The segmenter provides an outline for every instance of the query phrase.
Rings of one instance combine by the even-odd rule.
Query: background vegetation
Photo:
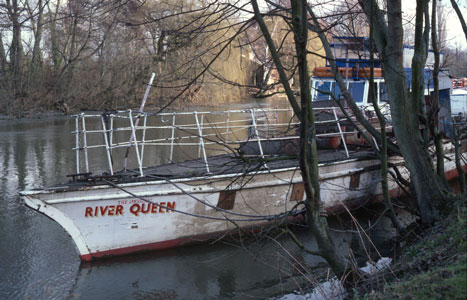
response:
[[[166,1],[40,0],[0,0],[0,90],[0,112],[13,116],[30,115],[38,112],[58,109],[65,112],[78,109],[111,109],[132,107],[139,103],[146,84],[152,71],[157,74],[151,96],[153,105],[162,106],[179,95],[183,102],[222,104],[246,98],[246,89],[241,87],[251,83],[253,71],[247,48],[241,47],[242,41],[236,33],[238,19],[228,7],[221,7],[201,1],[188,1],[182,0]],[[222,74],[222,81],[217,74]]]
[[[139,101],[151,72],[157,73],[152,95],[153,105],[162,107],[176,97],[180,99],[179,106],[189,103],[198,104],[226,104],[240,101],[256,88],[265,89],[256,78],[261,67],[267,83],[277,84],[278,80],[270,71],[273,67],[266,45],[256,24],[250,22],[244,17],[247,6],[239,2],[223,3],[215,1],[173,0],[146,1],[142,0],[0,0],[0,112],[12,116],[27,116],[39,112],[59,109],[65,112],[82,109],[109,109],[135,107]],[[293,39],[287,24],[279,14],[273,14],[266,22],[280,50],[290,74],[295,73],[296,58],[293,53]],[[467,76],[467,53],[454,49],[444,49],[455,76]],[[310,52],[309,61],[309,68],[323,64],[324,51],[316,36],[310,36],[308,47]],[[351,1],[339,8],[342,12],[328,17],[332,25],[345,23]],[[298,85],[298,76],[293,79]],[[359,31],[365,31],[362,25]]]

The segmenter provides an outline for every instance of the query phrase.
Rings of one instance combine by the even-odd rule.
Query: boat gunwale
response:
[[[190,188],[186,190],[181,187],[175,187],[179,190],[161,190],[140,192],[109,194],[104,195],[72,197],[64,199],[38,200],[49,205],[93,201],[99,201],[120,200],[137,197],[153,197],[182,194],[189,194],[214,193],[224,191],[224,188],[214,187],[206,187],[205,183],[203,188],[199,187]],[[332,172],[324,176],[320,176],[320,180],[324,181],[342,177],[350,176],[361,173],[378,170],[380,165],[377,161],[376,163],[365,167],[354,168],[349,170]],[[283,181],[282,183],[271,181],[248,185],[238,189],[248,189],[282,185],[286,185],[302,183],[301,178],[294,178],[291,180]],[[151,182],[150,185],[170,184],[173,182],[161,181]],[[40,194],[53,194],[53,191],[49,193],[22,194],[22,197],[31,197]],[[288,169],[277,170],[283,172],[293,171],[297,169],[290,168]],[[118,188],[138,187],[137,185],[125,186],[118,185]],[[106,185],[99,185],[98,188],[113,188],[112,186]],[[79,192],[80,190],[64,190],[58,192]],[[200,180],[199,178],[192,180],[195,181]],[[144,183],[149,185],[149,181]],[[271,173],[262,173],[266,175]],[[89,191],[87,190],[81,190],[82,191]],[[238,190],[234,188],[233,190]]]
[[[259,170],[255,171],[213,175],[167,179],[131,182],[113,183],[122,188],[126,188],[133,187],[151,185],[156,185],[164,183],[183,183],[193,181],[222,179],[240,176],[251,176],[299,170],[298,166],[294,167],[275,169]],[[20,196],[30,196],[42,194],[52,194],[86,190],[87,191],[105,189],[109,189],[109,184],[101,183],[97,184],[87,185],[85,184],[73,186],[59,185],[44,189],[37,189],[21,191]],[[363,160],[362,158],[358,157],[349,159],[320,163],[319,162],[318,167],[323,167],[354,162]],[[320,175],[320,179],[329,179],[334,177],[327,177]],[[378,158],[371,158],[370,160],[379,162]],[[141,178],[150,176],[149,174]],[[339,175],[335,177],[341,176]]]

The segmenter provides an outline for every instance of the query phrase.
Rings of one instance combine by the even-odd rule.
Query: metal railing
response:
[[[299,138],[297,131],[300,124],[298,120],[290,109],[279,109],[256,109],[201,112],[196,111],[190,112],[154,113],[144,113],[133,110],[108,112],[101,114],[87,114],[83,113],[74,115],[75,121],[75,143],[76,170],[77,174],[90,173],[89,150],[94,149],[104,150],[109,174],[114,175],[114,162],[116,158],[113,152],[117,149],[134,149],[137,167],[140,176],[144,176],[144,167],[150,167],[143,164],[146,147],[168,147],[169,155],[168,162],[175,162],[174,155],[176,147],[197,147],[198,158],[202,158],[206,172],[210,172],[208,147],[215,146],[218,153],[220,148],[229,153],[235,151],[233,146],[245,143],[257,143],[260,157],[264,159],[267,155],[263,148],[266,141],[279,141],[290,140]],[[338,116],[339,109],[335,107],[324,108],[315,108],[314,111],[326,111],[331,117],[327,120],[314,122],[316,126],[333,126],[336,131],[316,134],[320,138],[338,137],[342,142],[347,158],[349,153],[344,136],[355,132],[344,132],[340,123],[347,119]],[[151,137],[150,132],[164,133],[161,137],[156,134]],[[90,130],[87,124],[91,120],[94,127]],[[120,135],[118,141],[115,135]],[[267,168],[267,163],[262,164]]]

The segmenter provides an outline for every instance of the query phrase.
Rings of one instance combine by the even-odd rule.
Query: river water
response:
[[[74,172],[75,164],[73,151],[74,137],[71,133],[74,128],[74,119],[66,117],[53,117],[44,119],[28,120],[0,121],[0,184],[1,188],[0,231],[0,299],[264,299],[299,289],[299,285],[326,273],[326,268],[315,268],[323,262],[317,257],[305,254],[287,242],[279,243],[260,240],[241,247],[236,243],[218,242],[212,244],[196,245],[164,251],[105,260],[90,264],[82,264],[71,239],[59,225],[39,213],[28,208],[20,201],[19,191],[55,185],[66,181],[65,175]],[[340,250],[347,251],[347,237],[337,233]],[[299,233],[306,246],[313,247],[314,241],[304,233]],[[315,270],[303,277],[300,265],[307,266],[307,270]]]

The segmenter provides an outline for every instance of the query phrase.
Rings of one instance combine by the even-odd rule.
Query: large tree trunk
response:
[[[385,209],[389,215],[393,225],[400,235],[403,231],[403,227],[398,220],[393,207],[389,192],[388,179],[388,155],[387,148],[388,142],[386,132],[386,120],[378,105],[374,81],[374,57],[375,53],[374,44],[374,36],[373,38],[374,31],[370,31],[370,35],[369,39],[370,43],[370,67],[369,90],[369,98],[371,101],[380,124],[381,136],[381,148],[379,153],[381,164],[381,187],[385,205]],[[374,23],[375,11],[376,7],[371,7],[372,12],[369,21],[369,26],[372,27]]]
[[[416,202],[423,223],[431,223],[439,218],[437,206],[446,194],[438,177],[433,168],[429,154],[423,144],[419,128],[415,124],[414,118],[413,105],[409,105],[410,99],[406,83],[406,78],[402,62],[402,44],[403,32],[401,11],[402,13],[401,3],[400,1],[388,1],[387,25],[383,13],[378,9],[375,26],[373,27],[376,45],[382,59],[385,80],[388,90],[392,119],[396,136],[403,156],[410,174],[411,181],[416,195]],[[375,0],[359,0],[367,16],[370,17],[371,5],[378,7]]]
[[[301,142],[300,161],[300,166],[305,186],[306,196],[305,204],[307,209],[308,221],[311,230],[318,243],[318,250],[316,254],[321,256],[328,262],[334,273],[340,276],[344,274],[347,268],[347,264],[346,260],[338,255],[336,250],[329,235],[327,221],[325,215],[321,213],[321,208],[317,154],[316,133],[314,129],[314,118],[311,103],[311,97],[309,85],[309,77],[306,56],[307,52],[306,48],[307,40],[306,4],[305,0],[291,0],[292,7],[294,32],[297,55],[299,62],[300,83],[301,89],[301,106],[299,106],[291,89],[279,56],[268,29],[259,10],[256,0],[250,0],[255,13],[255,18],[270,50],[272,58],[280,77],[281,82],[283,85],[288,99],[296,114],[301,119],[301,129],[300,138]],[[310,133],[308,129],[312,129]]]
[[[291,0],[292,16],[292,22],[296,52],[297,54],[300,86],[301,110],[302,117],[300,139],[301,146],[300,153],[300,167],[305,186],[306,202],[307,212],[311,230],[317,241],[319,250],[337,276],[343,276],[348,268],[348,265],[345,258],[339,256],[331,239],[329,234],[326,216],[322,211],[320,193],[320,189],[316,132],[314,122],[314,116],[311,98],[310,81],[307,60],[308,26],[307,17],[306,0]]]

